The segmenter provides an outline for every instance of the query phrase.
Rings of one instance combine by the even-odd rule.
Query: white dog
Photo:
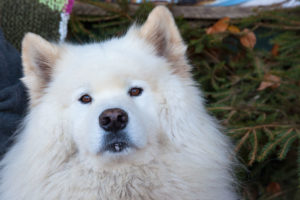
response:
[[[25,36],[22,46],[22,56],[25,74],[23,80],[28,89],[30,97],[30,109],[14,145],[2,160],[1,169],[0,200],[115,200],[119,199],[132,200],[233,200],[237,199],[232,172],[232,155],[231,146],[227,138],[220,133],[214,120],[206,113],[201,96],[190,73],[191,68],[185,56],[186,48],[184,44],[171,14],[165,7],[159,6],[152,11],[147,20],[141,27],[133,26],[125,36],[104,42],[84,45],[56,44],[50,43],[35,34],[29,33]]]

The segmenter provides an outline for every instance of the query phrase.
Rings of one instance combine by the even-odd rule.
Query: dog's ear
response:
[[[31,33],[27,33],[24,38],[22,42],[22,59],[24,76],[22,80],[29,90],[31,101],[34,101],[40,97],[44,88],[46,87],[51,78],[51,74],[52,74],[55,63],[58,58],[58,48],[55,44],[50,43],[41,37],[35,34]]]
[[[152,11],[149,15],[146,21],[142,26],[139,31],[140,36],[152,45],[154,46],[157,55],[165,57],[174,67],[174,72],[182,76],[189,75],[190,67],[187,62],[185,55],[186,51],[186,47],[182,39],[173,17],[169,10],[163,6],[158,6],[152,10]]]

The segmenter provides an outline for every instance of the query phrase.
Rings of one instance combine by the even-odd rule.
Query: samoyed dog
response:
[[[227,137],[221,134],[215,121],[205,110],[201,96],[190,72],[191,68],[185,56],[186,49],[172,16],[166,7],[159,6],[152,11],[143,26],[132,26],[123,37],[111,39],[105,42],[82,45],[56,44],[48,42],[39,36],[31,33],[26,34],[22,44],[22,57],[24,69],[23,81],[28,89],[30,97],[30,109],[15,143],[2,160],[0,176],[0,200],[118,200],[234,200],[238,198],[234,189],[233,156],[230,143]]]

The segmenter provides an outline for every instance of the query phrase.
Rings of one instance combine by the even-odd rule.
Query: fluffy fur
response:
[[[36,35],[29,33],[24,37],[22,56],[25,75],[23,81],[26,85],[30,94],[30,109],[16,142],[1,162],[0,200],[37,200],[78,199],[98,200],[133,199],[212,200],[216,199],[231,200],[237,199],[233,185],[231,144],[226,137],[220,133],[214,120],[206,113],[200,93],[191,77],[189,64],[185,56],[186,48],[169,11],[164,7],[155,7],[142,27],[132,27],[122,38],[115,38],[105,42],[77,46],[68,44],[53,44]],[[129,121],[125,131],[136,146],[120,153],[100,152],[104,132],[99,125],[98,118],[103,110],[116,107],[128,111]],[[143,87],[142,96],[130,97],[127,90],[132,87]],[[84,94],[89,94],[94,100],[88,104],[82,104],[77,100]]]

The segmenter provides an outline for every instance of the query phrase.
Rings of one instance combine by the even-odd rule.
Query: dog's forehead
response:
[[[122,86],[125,81],[136,80],[152,81],[154,77],[157,78],[162,75],[166,71],[168,71],[168,64],[165,59],[157,56],[146,48],[147,47],[137,43],[138,42],[132,42],[131,44],[120,39],[116,39],[103,43],[98,43],[81,46],[69,46],[66,51],[62,56],[57,68],[61,68],[63,70],[58,70],[61,74],[68,74],[69,80],[73,84],[80,84],[85,83],[98,85],[101,84],[112,84]],[[66,77],[65,75],[61,77]]]

